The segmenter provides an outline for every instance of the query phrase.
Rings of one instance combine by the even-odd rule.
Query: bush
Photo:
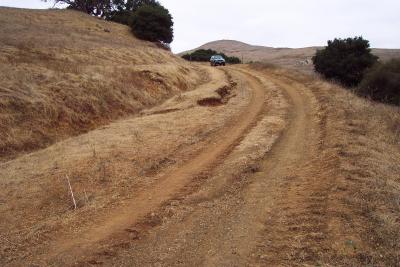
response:
[[[126,25],[130,25],[131,23],[134,12],[126,10],[121,10],[123,11],[116,11],[111,14],[108,18],[108,20],[118,23]]]
[[[200,49],[193,52],[194,53],[189,53],[182,56],[182,58],[183,58],[190,61],[204,62],[208,62],[213,55],[221,55],[225,59],[227,63],[232,64],[240,64],[241,60],[239,58],[235,57],[229,57],[224,54],[225,53],[220,53],[214,50],[210,49],[204,50],[206,49]]]
[[[378,63],[366,73],[357,91],[361,95],[368,97],[374,100],[396,105],[400,106],[400,59],[393,59],[386,63]]]
[[[194,52],[183,55],[182,58],[183,58],[190,61],[207,62],[209,61],[211,56],[218,54],[216,51],[210,49],[204,50],[206,49],[201,49],[194,51]]]
[[[371,51],[369,41],[365,40],[361,37],[354,37],[356,38],[339,39],[335,39],[332,41],[328,41],[328,45],[325,49],[319,50],[313,58],[314,67],[317,72],[322,74],[325,78],[337,80],[346,86],[355,86],[359,84],[363,77],[365,70],[371,67],[375,63],[377,62],[377,57],[371,54]]]
[[[145,5],[156,6],[160,6],[159,2],[155,0],[132,0],[128,1],[118,0],[112,0],[112,2],[114,9],[109,11],[109,15],[105,18],[108,20],[129,26],[132,22],[132,18],[134,14],[141,6]]]
[[[172,17],[167,9],[160,5],[156,6],[150,5],[143,5],[137,9],[134,13],[132,17],[131,23],[131,27],[134,34],[137,38],[149,41],[156,42],[160,42],[170,44],[173,40],[173,24]]]

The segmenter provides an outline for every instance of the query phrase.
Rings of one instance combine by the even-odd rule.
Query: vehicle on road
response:
[[[211,66],[225,66],[226,62],[224,58],[220,55],[214,55],[210,58],[210,62]]]

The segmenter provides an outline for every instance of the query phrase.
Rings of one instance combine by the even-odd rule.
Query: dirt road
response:
[[[106,264],[142,266],[146,265],[163,266],[237,266],[256,265],[271,266],[303,264],[308,261],[317,263],[323,260],[314,250],[319,251],[323,250],[326,233],[327,223],[324,219],[324,211],[327,205],[327,190],[331,173],[330,162],[324,156],[319,154],[319,144],[321,140],[321,132],[318,120],[318,106],[311,92],[298,83],[275,77],[262,75],[248,71],[241,71],[241,78],[253,81],[252,85],[269,90],[274,86],[281,90],[289,105],[286,116],[287,125],[271,148],[259,162],[257,166],[248,173],[239,173],[235,179],[228,179],[223,186],[217,179],[203,184],[201,201],[195,196],[184,199],[174,212],[185,214],[155,230],[134,246],[124,251],[117,259],[104,260]],[[214,194],[216,185],[219,187],[218,193]],[[264,115],[272,112],[270,108]]]
[[[3,248],[2,257],[3,265],[17,266],[21,264],[63,265],[166,266],[174,265],[198,266],[284,265],[289,263],[324,262],[320,252],[324,250],[328,224],[324,215],[328,205],[328,192],[334,167],[329,156],[322,152],[323,133],[320,108],[312,92],[296,81],[243,67],[230,67],[225,69],[208,69],[211,81],[196,89],[143,113],[142,117],[120,122],[87,135],[90,140],[94,135],[101,139],[113,134],[114,142],[98,145],[93,153],[83,150],[80,139],[74,138],[56,147],[2,165],[2,176],[12,173],[16,177],[28,177],[32,174],[23,168],[34,162],[43,167],[41,172],[49,172],[50,162],[60,154],[77,155],[56,168],[63,170],[74,166],[81,171],[74,177],[81,177],[99,154],[109,162],[110,175],[117,177],[122,172],[132,175],[138,170],[132,185],[121,185],[119,181],[104,192],[105,199],[112,194],[119,194],[119,198],[108,201],[98,198],[103,204],[90,203],[83,188],[87,204],[79,211],[61,212],[41,226],[47,230],[34,240],[27,238],[25,243]],[[142,125],[143,137],[139,140],[121,140],[118,136],[127,129],[132,129],[133,125]],[[15,235],[23,233],[22,226],[7,230],[8,224],[4,223],[2,229],[11,233],[3,239],[18,243]],[[45,208],[41,217],[25,217],[35,223],[46,220],[49,211]],[[139,166],[133,167],[123,160],[143,156],[143,161],[132,160]],[[165,155],[149,168],[146,164],[146,154],[149,160]],[[21,202],[20,207],[27,215],[34,212]],[[130,154],[132,149],[140,150],[141,145],[147,149],[142,153]],[[16,251],[24,251],[24,257],[9,256]],[[23,187],[24,181],[17,185],[5,183],[6,187]],[[44,157],[51,152],[52,158]],[[173,122],[176,127],[168,128]],[[25,227],[31,231],[33,226]]]

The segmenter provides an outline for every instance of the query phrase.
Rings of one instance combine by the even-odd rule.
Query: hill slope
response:
[[[308,71],[312,71],[311,59],[317,50],[322,47],[289,48],[276,48],[263,46],[251,45],[243,42],[232,40],[220,40],[207,43],[194,50],[201,49],[212,49],[224,53],[229,56],[235,56],[243,59],[244,62],[255,61],[259,61],[271,63],[283,67],[296,68]],[[378,56],[383,60],[387,60],[396,57],[400,57],[400,49],[373,49],[373,53]],[[183,52],[179,54],[185,54],[188,52]]]
[[[138,40],[132,36],[129,27],[100,20],[79,12],[63,10],[40,11],[5,8],[0,8],[0,81],[0,160],[20,153],[44,147],[66,137],[84,132],[121,117],[136,113],[145,107],[153,105],[182,90],[186,90],[199,82],[201,78],[195,68],[175,56],[151,43]]]

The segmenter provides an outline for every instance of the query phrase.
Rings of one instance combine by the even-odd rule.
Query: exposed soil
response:
[[[374,108],[376,114],[393,114],[379,140],[381,149],[365,142],[353,157],[347,146],[361,145],[363,135],[373,139],[373,127],[368,128],[365,124],[354,125],[355,115],[339,99],[354,98],[353,105],[367,113],[371,104],[360,105],[356,97],[307,76],[276,69],[255,69],[247,66],[227,67],[222,70],[203,66],[209,77],[208,82],[170,99],[161,105],[144,111],[138,116],[119,121],[81,136],[71,138],[40,151],[26,155],[0,165],[0,205],[2,217],[0,224],[0,264],[6,266],[235,266],[395,266],[399,255],[395,249],[399,221],[396,200],[383,198],[383,194],[365,190],[369,184],[394,195],[394,188],[398,188],[400,144],[398,139],[396,122],[400,121],[399,110]],[[392,171],[387,173],[381,168],[371,169],[360,154],[372,151],[368,158],[391,158],[380,163]],[[70,177],[75,196],[80,200],[77,211],[73,209],[65,180],[66,175]],[[376,210],[366,209],[355,195],[357,190]],[[198,105],[206,99],[219,99],[219,105]],[[386,183],[379,184],[375,177],[385,177]],[[335,108],[346,109],[342,118]],[[335,92],[335,98],[330,99],[331,92]],[[346,144],[344,136],[351,136]]]

